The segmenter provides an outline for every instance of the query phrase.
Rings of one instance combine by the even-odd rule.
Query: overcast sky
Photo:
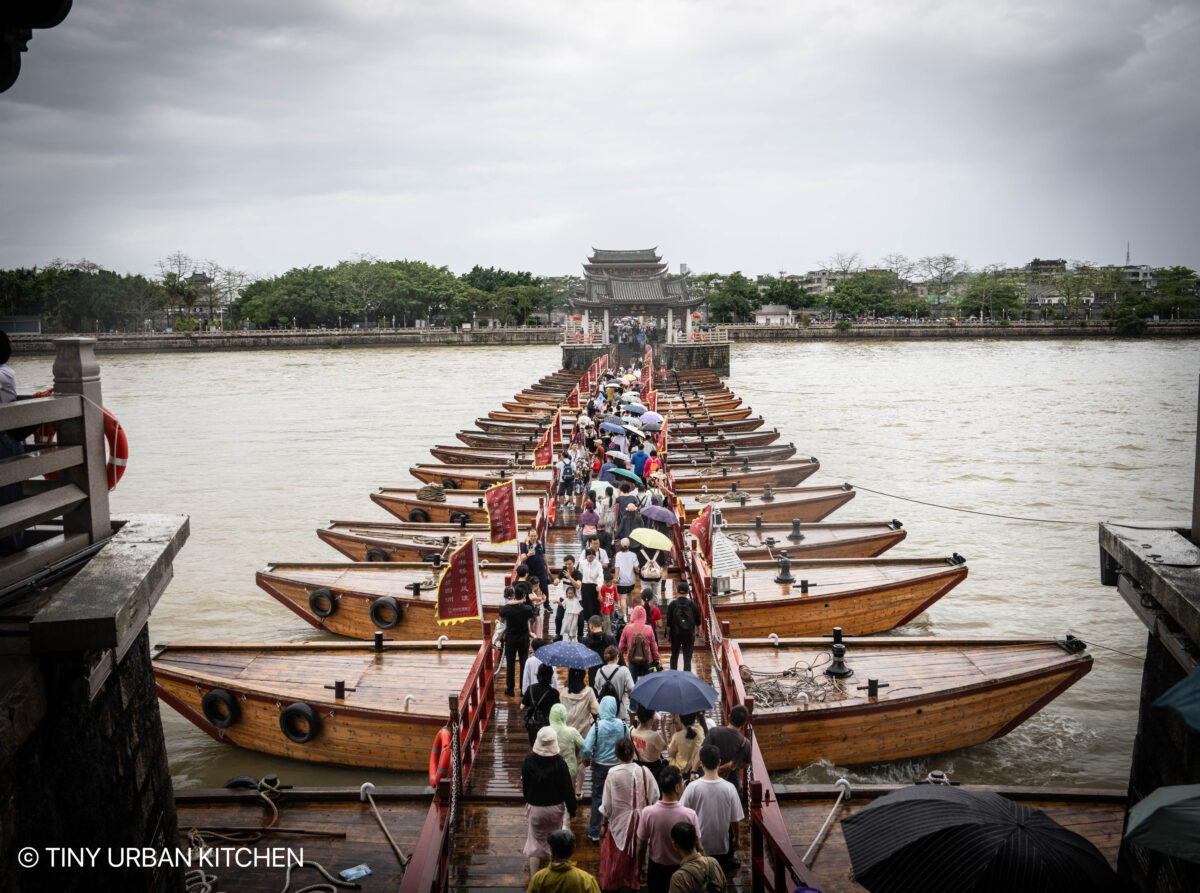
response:
[[[477,263],[546,274],[576,273],[589,248],[658,247],[668,262],[698,271],[804,272],[838,252],[858,251],[868,263],[888,254],[956,253],[975,266],[1049,256],[1121,264],[1129,240],[1134,262],[1200,267],[1200,3],[1147,0],[1036,0],[1029,2],[654,0],[639,2],[368,0],[78,0],[62,26],[33,34],[18,83],[0,97],[0,269],[85,257],[113,270],[152,273],[158,259],[176,250],[264,276],[364,254],[423,260],[462,272]]]

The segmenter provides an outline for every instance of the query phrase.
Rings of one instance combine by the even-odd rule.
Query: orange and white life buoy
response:
[[[583,340],[583,335],[581,332],[577,332],[575,336],[575,341],[578,342],[582,342]]]
[[[431,752],[429,767],[429,781],[431,787],[436,788],[442,779],[450,779],[452,758],[451,734],[448,729],[442,728],[436,736]]]
[[[128,442],[123,427],[111,412],[106,407],[104,411],[104,434],[108,447],[108,459],[106,465],[108,489],[112,491],[124,474],[129,454]]]

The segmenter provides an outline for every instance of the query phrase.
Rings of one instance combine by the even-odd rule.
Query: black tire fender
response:
[[[280,714],[279,723],[282,732],[290,740],[296,743],[306,743],[312,740],[319,734],[321,724],[319,716],[311,706],[303,702],[294,702],[286,707]]]
[[[390,559],[386,551],[377,547],[373,547],[366,550],[366,560],[371,562],[382,561],[389,561]]]
[[[371,602],[369,610],[370,619],[376,628],[382,630],[391,629],[401,622],[403,618],[403,608],[395,599],[389,596],[383,596]]]
[[[205,694],[202,699],[201,706],[205,718],[214,726],[219,729],[224,729],[233,725],[240,718],[240,707],[236,698],[227,690],[220,688],[214,688]]]
[[[337,601],[331,590],[327,588],[320,588],[312,592],[309,596],[308,604],[310,609],[315,616],[322,619],[329,617],[337,610]]]
[[[449,519],[450,523],[456,523],[469,522],[470,517],[467,513],[460,511],[455,511],[450,514]]]
[[[430,519],[428,514],[424,509],[418,508],[412,508],[408,514],[408,519],[410,522],[421,523],[428,523]]]
[[[452,489],[457,489],[459,488],[458,484],[455,480],[450,478],[442,479],[442,487],[449,490]]]

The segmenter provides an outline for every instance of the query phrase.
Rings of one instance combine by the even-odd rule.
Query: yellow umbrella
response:
[[[644,527],[636,528],[629,533],[629,538],[648,548],[665,551],[669,551],[672,547],[672,541],[665,535],[653,529]]]

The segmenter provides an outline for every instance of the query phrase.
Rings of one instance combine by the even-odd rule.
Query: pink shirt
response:
[[[662,800],[642,810],[640,814],[636,837],[641,841],[648,841],[647,850],[650,859],[661,865],[680,865],[679,855],[672,845],[670,834],[672,826],[681,821],[690,821],[699,833],[699,822],[695,811],[690,808],[681,806],[679,801]]]
[[[659,651],[653,626],[648,623],[643,624],[641,632],[635,632],[635,625],[631,622],[624,627],[618,646],[622,654],[628,654],[635,635],[641,635],[647,643],[651,658],[651,662],[659,660]]]

